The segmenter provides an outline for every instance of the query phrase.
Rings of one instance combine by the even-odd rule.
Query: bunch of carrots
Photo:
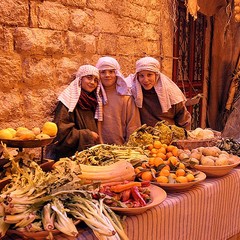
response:
[[[147,205],[151,200],[150,189],[147,187],[151,184],[150,183],[149,181],[139,182],[129,181],[126,181],[122,182],[118,182],[108,183],[101,185],[99,192],[101,194],[102,194],[106,195],[104,199],[104,203],[109,206],[114,207],[142,207]],[[97,197],[99,196],[94,196]]]

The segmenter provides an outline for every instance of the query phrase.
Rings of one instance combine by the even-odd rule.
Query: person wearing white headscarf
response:
[[[81,151],[96,144],[100,143],[97,126],[97,121],[94,116],[98,106],[99,98],[100,85],[99,76],[99,72],[97,68],[91,65],[82,65],[78,70],[75,78],[65,90],[59,95],[58,99],[59,101],[55,110],[54,122],[58,125],[58,132],[53,144],[49,145],[46,150],[46,157],[56,160],[60,158],[73,156],[77,151]]]
[[[139,108],[141,120],[141,124],[146,124],[149,126],[153,126],[159,121],[166,120],[169,124],[174,125],[188,129],[192,128],[191,127],[191,116],[187,109],[185,105],[186,99],[184,95],[178,86],[170,79],[167,76],[160,72],[160,65],[158,60],[154,58],[150,57],[143,57],[136,62],[136,70],[135,74],[131,74],[127,77],[126,81],[131,85],[131,90],[135,100],[137,107]]]
[[[130,88],[128,87],[124,77],[120,71],[120,66],[116,59],[107,56],[99,58],[96,66],[99,70],[101,83],[103,86],[102,92],[103,106],[103,120],[99,126],[100,137],[102,143],[122,145],[128,141],[129,137],[137,128],[141,126],[140,119],[139,111],[135,104],[130,92]]]

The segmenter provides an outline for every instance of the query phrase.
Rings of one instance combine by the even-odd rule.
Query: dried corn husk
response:
[[[197,13],[200,8],[197,3],[197,0],[185,0],[185,4],[187,8],[187,13],[189,13],[194,19],[195,21],[197,18]]]

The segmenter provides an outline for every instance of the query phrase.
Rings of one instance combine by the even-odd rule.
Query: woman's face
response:
[[[100,76],[101,82],[104,87],[109,87],[113,86],[116,82],[117,79],[116,74],[114,69],[109,69],[111,70],[100,70]]]
[[[88,92],[91,92],[95,90],[97,86],[99,81],[97,77],[92,75],[89,75],[82,77],[81,84],[82,89],[83,89]]]
[[[138,80],[143,88],[146,90],[149,90],[155,85],[156,81],[156,73],[151,71],[145,70],[141,71],[137,73]]]

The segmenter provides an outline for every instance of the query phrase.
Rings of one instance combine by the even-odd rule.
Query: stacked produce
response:
[[[81,164],[91,165],[96,166],[103,166],[108,165],[121,160],[124,160],[128,161],[133,165],[145,159],[146,159],[146,155],[143,149],[139,147],[126,146],[112,145],[104,144],[100,144],[89,148],[80,152],[78,152],[70,159],[77,161]]]
[[[45,173],[38,164],[33,161],[32,155],[22,152],[15,156],[11,155],[4,145],[4,155],[9,157],[9,165],[6,169],[6,175],[11,178],[11,182],[2,189],[0,197],[0,231],[2,238],[10,227],[19,231],[28,232],[50,231],[57,229],[67,235],[76,237],[78,232],[74,223],[80,220],[85,222],[88,226],[92,228],[96,236],[100,239],[106,239],[106,236],[111,236],[111,239],[128,239],[123,230],[118,218],[107,205],[103,203],[103,198],[99,199],[93,199],[93,197],[99,189],[100,183],[87,185],[80,179],[81,170],[80,165],[75,161],[73,161],[68,158],[64,158],[55,163],[52,171]]]
[[[216,146],[222,150],[227,152],[227,153],[235,155],[240,156],[240,143],[237,141],[231,138],[223,138],[217,142]]]
[[[10,127],[9,128],[1,129],[0,132],[0,139],[13,140],[30,140],[41,139],[45,139],[56,136],[58,129],[56,124],[52,122],[45,122],[42,127],[42,129],[38,127],[35,127],[31,129],[29,129],[26,127],[19,127],[15,129]]]
[[[239,161],[239,159],[237,156],[233,155],[230,154],[225,151],[223,151],[217,147],[215,146],[213,147],[200,147],[195,149],[184,151],[185,157],[183,160],[185,164],[190,165],[195,165],[201,164],[199,165],[214,166],[221,166],[233,164]]]
[[[160,183],[184,183],[194,181],[197,174],[197,172],[194,172],[189,169],[188,170],[181,160],[185,158],[183,150],[178,149],[176,146],[163,144],[160,141],[156,140],[153,144],[148,146],[149,151],[149,160],[141,164],[141,166],[136,166],[135,171],[137,175],[137,178],[143,180],[147,180]]]
[[[199,127],[200,128],[197,128],[192,131],[187,131],[188,137],[188,139],[210,139],[215,137],[214,132],[210,129],[203,129]]]
[[[234,0],[234,8],[235,20],[236,22],[240,22],[240,0]]]
[[[135,146],[144,148],[146,145],[154,143],[152,142],[156,140],[162,141],[160,142],[168,145],[171,144],[174,140],[179,139],[185,139],[186,137],[186,132],[184,128],[178,127],[175,125],[170,125],[165,121],[161,121],[157,123],[154,127],[148,126],[145,124],[143,125],[132,133],[127,144],[129,146]]]
[[[109,183],[102,185],[101,185],[99,193],[104,194],[108,197],[105,197],[104,201],[108,206],[115,207],[131,208],[136,207],[143,207],[147,205],[151,200],[150,192],[149,188],[146,188],[150,185],[150,181],[143,182],[125,181],[123,182],[117,182]]]

